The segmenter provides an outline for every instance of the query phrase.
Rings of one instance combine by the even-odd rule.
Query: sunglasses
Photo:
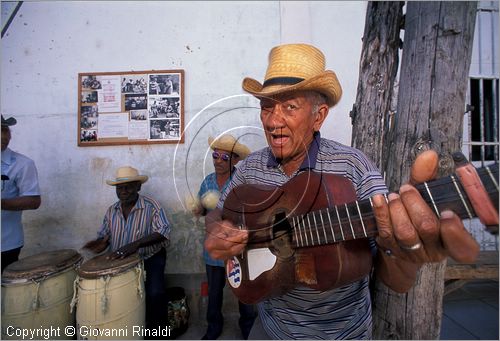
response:
[[[213,159],[216,160],[220,158],[221,159],[226,162],[230,160],[230,155],[222,153],[221,153],[214,151],[212,154]]]

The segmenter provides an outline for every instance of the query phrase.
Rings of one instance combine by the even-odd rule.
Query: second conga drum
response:
[[[2,327],[2,339],[18,339],[22,338],[47,339],[72,339],[75,322],[75,314],[70,312],[70,303],[72,299],[74,281],[77,275],[75,269],[83,257],[76,251],[69,249],[46,252],[24,258],[7,266],[2,275],[1,311]],[[28,331],[36,334],[24,335]]]
[[[78,270],[76,302],[77,306],[76,315],[78,339],[137,339],[141,336],[134,332],[145,326],[145,304],[144,273],[143,264],[139,256],[136,254],[123,259],[108,260],[106,255],[97,256],[82,264]]]

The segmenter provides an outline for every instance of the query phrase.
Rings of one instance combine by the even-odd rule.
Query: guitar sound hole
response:
[[[291,247],[291,227],[287,218],[287,213],[283,211],[278,213],[274,216],[273,227],[272,246],[271,251],[277,256],[281,258],[287,258],[293,255],[293,250]]]

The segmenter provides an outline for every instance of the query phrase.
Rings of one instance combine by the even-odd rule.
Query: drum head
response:
[[[78,270],[78,275],[84,278],[92,279],[100,277],[107,275],[116,275],[129,269],[137,265],[141,260],[138,254],[134,254],[122,259],[107,259],[113,253],[107,253],[102,255],[97,256],[83,263]]]
[[[42,253],[23,258],[13,263],[6,267],[2,275],[2,283],[24,282],[27,281],[36,280],[60,272],[72,266],[81,261],[82,257],[77,251],[70,249],[62,249],[64,250],[59,250]]]

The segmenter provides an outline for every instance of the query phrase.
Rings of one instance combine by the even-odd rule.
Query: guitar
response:
[[[284,294],[299,285],[304,285],[317,290],[326,290],[341,286],[363,278],[372,270],[372,258],[368,238],[375,237],[378,233],[370,199],[357,201],[353,184],[346,178],[338,175],[317,173],[310,171],[299,174],[281,187],[245,184],[236,187],[228,194],[223,207],[222,218],[229,220],[236,226],[243,226],[250,231],[246,250],[240,255],[226,261],[226,274],[229,285],[240,301],[250,304]],[[452,210],[463,219],[474,218],[476,214],[463,186],[455,174],[415,186],[427,203],[437,214],[444,209]],[[498,164],[476,170],[498,216]]]

